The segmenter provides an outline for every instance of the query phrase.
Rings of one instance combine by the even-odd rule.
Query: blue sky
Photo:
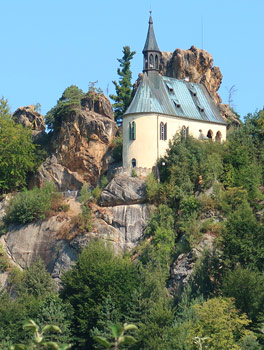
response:
[[[0,95],[8,99],[12,111],[19,107],[39,102],[42,106],[42,113],[45,114],[56,102],[66,87],[75,84],[86,92],[90,81],[98,81],[98,85],[106,94],[114,92],[112,81],[118,78],[116,72],[118,65],[117,58],[122,58],[122,47],[128,45],[137,52],[132,62],[133,82],[142,70],[142,52],[147,32],[150,5],[153,11],[154,28],[158,44],[162,51],[173,51],[177,48],[187,49],[194,45],[211,53],[214,59],[214,64],[220,67],[224,78],[219,92],[224,102],[228,102],[228,91],[233,84],[236,90],[233,98],[236,111],[243,116],[264,106],[264,45],[263,41],[264,27],[263,22],[264,0],[196,0],[180,1],[174,0],[160,1],[154,0],[112,1],[100,0],[0,0],[0,30],[1,36],[0,73]]]

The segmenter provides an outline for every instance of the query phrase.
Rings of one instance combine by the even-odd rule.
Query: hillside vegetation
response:
[[[62,289],[58,293],[42,262],[38,260],[23,272],[9,265],[6,254],[1,246],[0,257],[0,271],[10,270],[7,288],[0,293],[0,349],[5,350],[18,343],[27,345],[32,335],[21,326],[29,319],[33,319],[42,328],[46,324],[57,325],[63,332],[59,334],[50,334],[48,339],[59,344],[70,343],[74,349],[103,349],[93,338],[101,336],[111,341],[112,337],[110,326],[127,323],[138,325],[131,333],[138,342],[130,345],[121,345],[120,349],[141,350],[192,350],[199,349],[222,350],[256,350],[264,348],[263,326],[264,318],[264,166],[264,112],[260,111],[246,117],[242,125],[229,131],[228,140],[222,144],[176,135],[166,156],[158,162],[160,183],[151,174],[147,179],[148,202],[157,206],[144,233],[144,237],[135,250],[122,256],[115,254],[111,246],[99,240],[93,241],[83,249],[76,264],[62,276]],[[23,191],[11,200],[5,223],[14,222],[23,223],[44,218],[54,199],[54,189],[48,185],[42,190]],[[185,289],[168,289],[171,278],[171,266],[181,254],[186,254],[199,243],[205,234],[212,237],[213,247],[207,248],[196,262],[194,271]],[[26,135],[25,140],[30,143],[29,152],[21,155],[30,160],[27,168],[18,170],[20,175],[15,182],[9,182],[8,177],[0,176],[1,192],[22,188],[26,182],[26,175],[36,167],[37,159],[30,137]],[[19,134],[10,116],[0,116],[0,174],[11,174],[12,170],[4,170],[5,143],[3,138],[6,128],[12,127]],[[14,148],[14,158],[19,149],[27,150],[27,147]],[[23,209],[29,202],[31,211]],[[57,110],[55,114],[60,120],[61,115]],[[48,121],[56,126],[55,119]]]

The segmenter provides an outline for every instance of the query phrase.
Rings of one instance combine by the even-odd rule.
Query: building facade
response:
[[[161,54],[156,41],[153,26],[152,16],[150,15],[148,32],[146,42],[143,51],[144,60],[143,67],[143,76],[132,102],[123,116],[123,167],[141,167],[152,168],[160,157],[164,156],[169,146],[169,142],[178,131],[187,137],[189,135],[202,140],[209,139],[214,141],[221,142],[226,139],[226,123],[219,113],[218,109],[206,88],[202,84],[192,83],[186,80],[180,80],[160,75],[159,70]]]

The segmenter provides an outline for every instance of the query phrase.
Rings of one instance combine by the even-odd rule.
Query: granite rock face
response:
[[[6,235],[1,237],[4,242],[4,246],[13,263],[17,265],[23,269],[27,267],[39,256],[42,258],[48,270],[59,285],[63,272],[68,270],[77,259],[79,254],[83,247],[87,246],[92,239],[102,239],[106,242],[110,242],[116,253],[133,249],[137,244],[144,234],[144,230],[151,215],[151,207],[147,204],[143,203],[137,204],[126,204],[103,207],[92,204],[92,212],[93,222],[91,231],[76,235],[71,239],[67,239],[60,233],[69,227],[72,216],[80,213],[80,204],[76,198],[68,199],[70,207],[69,212],[59,215],[54,216],[47,220],[40,222],[17,226],[11,225]],[[121,201],[124,198],[121,190],[119,198],[112,184],[116,203]],[[136,181],[138,189],[143,185],[142,181]],[[142,200],[144,193],[139,191]],[[120,186],[120,183],[116,187]]]
[[[146,185],[145,180],[137,177],[132,177],[124,176],[120,175],[115,177],[107,186],[101,193],[100,201],[100,205],[105,206],[113,206],[123,204],[129,205],[132,204],[137,204],[146,202],[146,195],[147,197],[146,189]]]
[[[170,277],[168,284],[168,289],[171,294],[175,295],[181,292],[187,285],[194,270],[195,264],[198,258],[202,255],[203,251],[208,250],[213,250],[213,244],[215,237],[209,234],[204,234],[202,240],[198,243],[196,247],[192,249],[189,253],[185,254],[180,254],[176,260],[171,266]]]
[[[20,107],[14,112],[13,116],[13,120],[17,123],[21,124],[25,127],[27,127],[31,129],[32,130],[40,132],[45,131],[45,125],[44,118],[40,113],[35,110],[35,106],[33,105],[28,105],[30,106]]]
[[[210,93],[216,104],[218,104],[222,102],[220,97],[217,92],[221,84],[223,77],[219,67],[213,66],[213,59],[211,55],[204,50],[199,49],[194,46],[187,50],[176,49],[173,53],[168,52],[162,53],[162,58],[161,71],[162,75],[163,75],[178,79],[182,79],[189,78],[190,81],[197,83],[201,83],[207,88]]]
[[[107,170],[108,162],[104,160],[107,157],[117,130],[112,108],[110,102],[104,95],[95,93],[93,97],[86,95],[81,102],[82,107],[69,112],[63,116],[61,125],[59,129],[54,135],[51,142],[54,145],[52,155],[43,163],[38,171],[31,180],[31,184],[36,184],[41,185],[44,181],[52,179],[59,190],[71,189],[74,190],[79,190],[85,182],[91,186],[96,186],[99,176]]]

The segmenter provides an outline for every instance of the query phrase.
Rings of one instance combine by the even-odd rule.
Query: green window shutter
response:
[[[132,131],[131,122],[129,122],[129,140],[132,140]]]
[[[136,124],[137,123],[133,122],[133,140],[136,140]]]
[[[164,128],[164,140],[167,140],[167,123],[165,123]]]

